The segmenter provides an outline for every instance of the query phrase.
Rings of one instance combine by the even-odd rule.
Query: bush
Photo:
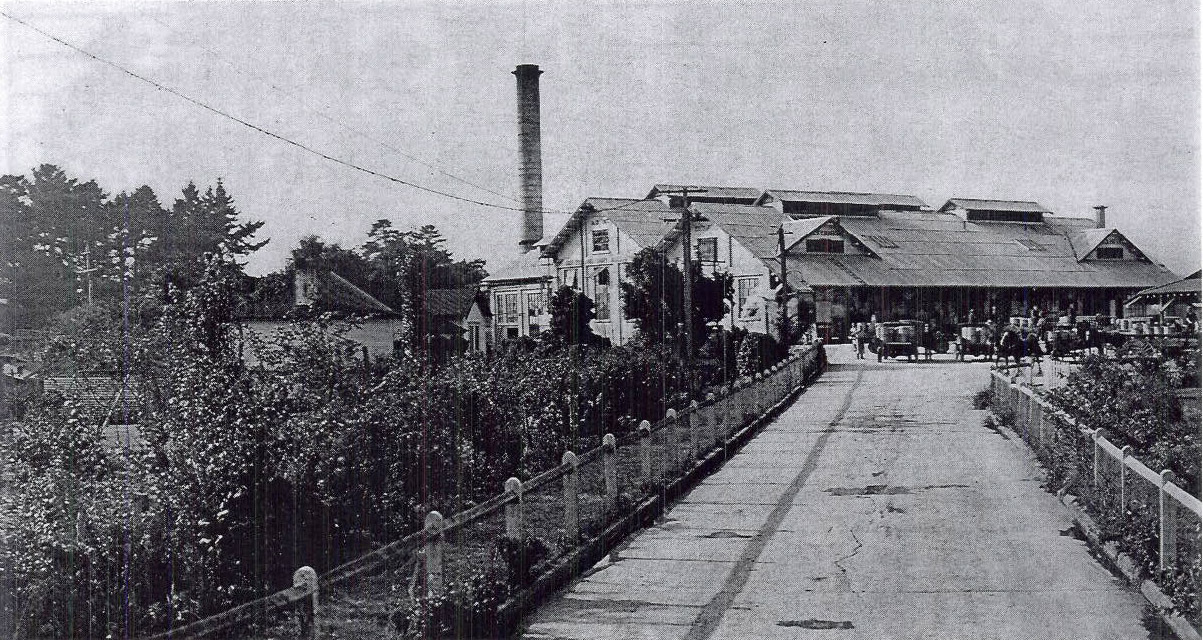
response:
[[[502,537],[497,542],[497,551],[506,564],[511,589],[517,591],[531,585],[538,574],[535,569],[550,557],[551,549],[545,541],[538,537],[527,537],[522,540],[516,540],[506,537]]]
[[[990,408],[993,404],[993,392],[989,389],[984,389],[975,394],[972,400],[972,405],[974,409],[981,410]]]
[[[473,575],[470,579],[447,586],[441,594],[420,598],[393,614],[393,625],[406,638],[427,640],[434,638],[490,638],[499,636],[499,609],[509,596],[509,587],[496,568],[492,566]]]

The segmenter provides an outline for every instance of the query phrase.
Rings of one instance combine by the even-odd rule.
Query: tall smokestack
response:
[[[1101,205],[1093,207],[1096,213],[1095,216],[1096,228],[1102,228],[1106,227],[1106,212],[1107,206],[1104,205]]]
[[[522,253],[528,252],[543,235],[542,204],[542,179],[539,78],[542,72],[536,64],[520,64],[513,73],[517,79],[517,99],[520,157],[521,201],[523,210],[523,221],[519,242]]]

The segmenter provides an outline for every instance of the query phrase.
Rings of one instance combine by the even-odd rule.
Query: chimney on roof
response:
[[[521,253],[527,253],[543,236],[542,203],[542,181],[539,76],[542,72],[536,64],[520,64],[512,73],[517,77],[517,101],[520,156],[520,196],[523,216],[519,242]]]
[[[1092,208],[1096,211],[1095,216],[1096,228],[1102,228],[1106,227],[1106,212],[1107,206],[1103,205],[1099,205]]]

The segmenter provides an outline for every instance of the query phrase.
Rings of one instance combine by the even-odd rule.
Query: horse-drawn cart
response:
[[[988,360],[994,356],[995,348],[992,328],[984,324],[962,324],[959,328],[960,332],[956,344],[956,358],[963,361],[967,356],[984,357]]]

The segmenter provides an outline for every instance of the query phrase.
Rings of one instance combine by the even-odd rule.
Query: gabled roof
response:
[[[518,257],[503,263],[492,273],[481,281],[488,284],[506,281],[537,280],[544,280],[550,278],[547,267],[540,263],[541,253],[537,251],[530,251]]]
[[[655,246],[672,228],[681,215],[682,209],[671,208],[660,200],[648,199],[597,198],[587,198],[565,224],[543,251],[543,256],[554,256],[582,225],[585,219],[593,215],[603,215],[614,223],[620,231],[630,238],[641,248]]]
[[[784,224],[787,236],[787,250],[791,248],[813,233],[829,221],[838,220],[837,216],[819,216],[819,217],[788,221]]]
[[[1171,281],[1176,277],[1165,268],[1146,260],[1120,261],[1080,261],[1070,240],[1088,220],[1046,217],[1044,223],[999,225],[968,222],[953,214],[933,212],[882,212],[880,217],[840,217],[841,228],[873,247],[878,256],[788,253],[791,271],[797,268],[808,285],[845,286],[1082,287],[1142,288]]]
[[[313,294],[319,308],[357,313],[376,313],[394,315],[398,312],[339,275],[331,271],[326,270],[317,272],[317,291]]]
[[[778,255],[777,228],[788,218],[772,208],[747,205],[712,203],[693,203],[689,209],[701,220],[695,223],[694,229],[706,229],[710,225],[716,225],[755,257],[762,260],[776,260]],[[679,235],[679,229],[673,228],[664,237],[661,243],[667,244],[675,241]]]
[[[1035,201],[1020,201],[962,198],[950,198],[938,211],[945,212],[954,208],[958,208],[973,211],[981,210],[992,211],[1006,211],[1021,212],[1044,213],[1049,214],[1053,213]]]
[[[708,198],[738,199],[747,200],[752,204],[763,192],[761,188],[747,187],[701,186],[688,185],[692,188],[705,189],[704,193],[697,194],[697,196]],[[687,185],[668,184],[656,184],[646,198],[654,198],[666,192],[679,191]]]
[[[476,292],[474,288],[457,288],[453,289],[432,289],[424,291],[424,308],[426,313],[431,316],[442,315],[462,318],[466,316],[475,297]]]
[[[1111,227],[1105,228],[1094,228],[1082,230],[1075,233],[1070,236],[1070,240],[1076,255],[1079,260],[1083,259],[1093,251],[1103,242],[1114,234],[1130,244],[1132,243],[1115,228]]]
[[[916,196],[908,195],[871,193],[806,191],[771,189],[764,192],[756,204],[762,204],[770,199],[775,199],[785,202],[805,202],[851,204],[874,206],[885,208],[892,206],[917,207],[925,210],[929,206]]]

